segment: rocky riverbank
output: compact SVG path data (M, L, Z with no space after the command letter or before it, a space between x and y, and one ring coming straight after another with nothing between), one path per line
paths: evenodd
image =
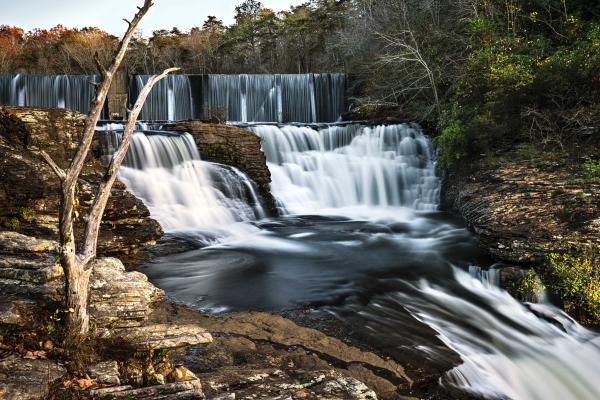
M442 201L445 209L454 211L461 215L480 238L482 246L498 260L510 264L534 268L541 279L564 303L565 308L583 322L595 324L599 322L589 309L598 306L597 290L600 274L600 260L593 255L600 249L600 180L586 175L583 171L567 164L565 160L547 155L532 157L521 149L480 159L466 172L456 173L446 176ZM576 286L577 279L584 275L591 285Z
M69 110L29 108L0 107L0 205L0 228L10 230L28 235L57 240L58 202L59 181L39 155L39 150L45 150L61 168L67 167L76 150L84 121L84 115ZM140 249L152 244L162 235L161 227L150 215L145 205L128 191L122 183L116 182L107 205L100 231L98 252L100 256L112 256L121 258L125 264L132 265L139 261ZM77 212L83 216L85 208L91 204L94 186L102 177L103 169L99 160L89 155L79 183ZM76 223L76 233L79 238L83 232L83 224Z

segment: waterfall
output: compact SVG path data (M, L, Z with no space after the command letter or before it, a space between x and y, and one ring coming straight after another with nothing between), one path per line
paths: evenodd
M185 75L169 75L155 85L147 99L139 117L144 120L166 120L171 121L191 119L195 116L192 88L189 77ZM134 103L140 92L151 76L149 75L137 75L130 80L130 102Z
M0 105L65 108L81 112L85 114L89 113L91 102L95 93L95 87L92 82L98 82L98 76L92 75L0 75Z
M486 398L528 399L533 400L562 399L587 399L592 400L600 398L600 388L598 384L598 361L600 357L600 338L597 334L582 327L560 310L548 304L522 304L500 288L484 284L460 270L455 270L456 292L449 288L421 282L417 288L418 294L402 301L417 318L437 331L441 340L462 357L463 364L448 372L442 380L443 384L456 387Z
M346 83L346 74L290 74L268 75L208 75L205 80L203 92L204 118L219 116L227 121L254 122L335 122L340 116L344 110Z
M441 185L435 174L434 157L430 142L416 126L404 124L371 127L358 125L332 126L320 129L310 127L258 125L250 128L262 138L263 148L272 176L272 191L284 211L295 214L308 214L327 209L362 206L396 207L402 206L425 210L436 210Z
M119 179L126 184L129 190L144 201L153 216L166 231L202 231L206 240L222 237L238 237L254 231L252 227L246 223L265 217L254 183L242 172L230 166L201 161L193 136L186 134L148 133L137 132L133 136L131 144L122 168L119 173ZM103 153L107 162L120 140L119 125L111 124L101 129Z

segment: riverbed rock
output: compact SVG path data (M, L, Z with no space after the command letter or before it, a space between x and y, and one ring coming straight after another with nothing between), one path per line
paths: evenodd
M60 167L66 168L74 154L80 139L85 116L70 110L9 107L0 107L0 205L0 227L32 236L58 239L58 193L61 185L52 171L40 157L39 150L45 150ZM129 192L122 183L117 182L113 188L99 233L99 254L106 256L120 256L126 263L133 264L138 261L139 249L155 242L162 234L159 224L149 217L149 212L143 203ZM103 170L101 163L90 154L86 160L79 184L79 202L78 213L82 215L93 199L94 189L102 176ZM76 237L82 238L83 226L80 220L76 225Z
M4 359L0 360L0 398L4 400L39 400L44 398L48 395L50 384L66 375L66 369L53 361L48 360L36 359L32 360L24 359L15 355L12 355Z
M199 121L183 121L165 126L165 130L190 133L194 138L202 159L208 161L229 165L235 167L249 176L256 184L262 201L272 216L277 215L275 201L270 190L271 176L266 164L266 159L261 149L261 139L255 134L247 130L226 124L210 124Z
M134 389L130 386L122 386L99 389L89 391L90 396L97 398L125 399L148 400L164 400L168 399L187 400L191 400L204 399L205 397L202 391L202 386L199 380L179 382Z

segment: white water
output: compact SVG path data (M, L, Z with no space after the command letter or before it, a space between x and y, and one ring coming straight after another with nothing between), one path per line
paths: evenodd
M190 134L176 135L147 135L139 132L135 133L119 177L134 194L142 199L149 209L151 214L161 225L165 231L194 231L203 232L204 239L231 238L242 237L257 231L249 223L265 216L254 186L250 179L240 171L232 167L201 161L194 138ZM105 128L108 136L104 141L105 152L109 153L115 149L115 133L109 131L120 127L114 124Z
M147 99L139 117L144 120L163 120L174 121L194 118L195 112L192 89L189 77L185 75L169 75L155 85ZM130 81L130 102L133 103L137 98L139 93L151 76L149 75L137 75Z
M251 122L335 122L345 109L346 74L258 74L252 75L242 74L240 75L206 75L203 92L204 112L204 117L209 118L218 115L228 121Z
M94 75L0 75L0 104L16 106L67 108L87 114L90 109L91 102L95 93L95 88L91 82L97 81L98 77Z
M262 138L262 144L272 176L272 193L287 213L306 214L324 212L334 212L342 208L371 207L408 207L420 210L433 210L437 208L440 184L435 174L435 164L430 141L415 127L405 124L368 127L358 125L332 126L318 130L309 127L257 125L250 128Z
M467 293L456 293L444 287L431 285L424 281L417 288L419 295L401 300L416 317L437 331L441 340L461 356L463 364L448 372L442 380L443 384L453 386L489 398L509 398L515 400L563 400L567 399L590 400L600 399L600 336L582 327L560 310L548 304L522 304L503 290L481 282L461 270L455 269L454 274L460 290Z

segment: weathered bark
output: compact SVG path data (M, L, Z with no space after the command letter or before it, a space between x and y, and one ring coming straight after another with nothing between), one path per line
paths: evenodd
M74 208L77 204L76 190L78 181L93 140L97 123L99 119L114 76L120 67L129 44L141 20L153 4L151 0L146 0L131 22L126 20L129 26L118 47L110 67L106 68L96 59L102 80L97 89L90 113L86 119L82 138L76 153L67 170L62 170L45 152L41 152L42 156L61 180L61 196L59 218L60 243L61 247L59 254L66 279L67 330L72 334L86 334L89 329L89 317L87 312L89 279L91 274L92 262L96 255L96 250L99 226L117 172L125 156L137 118L148 94L154 85L168 74L177 69L169 69L149 81L141 92L134 108L129 116L122 142L99 187L92 207L88 214L82 254L77 254L76 249L74 231Z

